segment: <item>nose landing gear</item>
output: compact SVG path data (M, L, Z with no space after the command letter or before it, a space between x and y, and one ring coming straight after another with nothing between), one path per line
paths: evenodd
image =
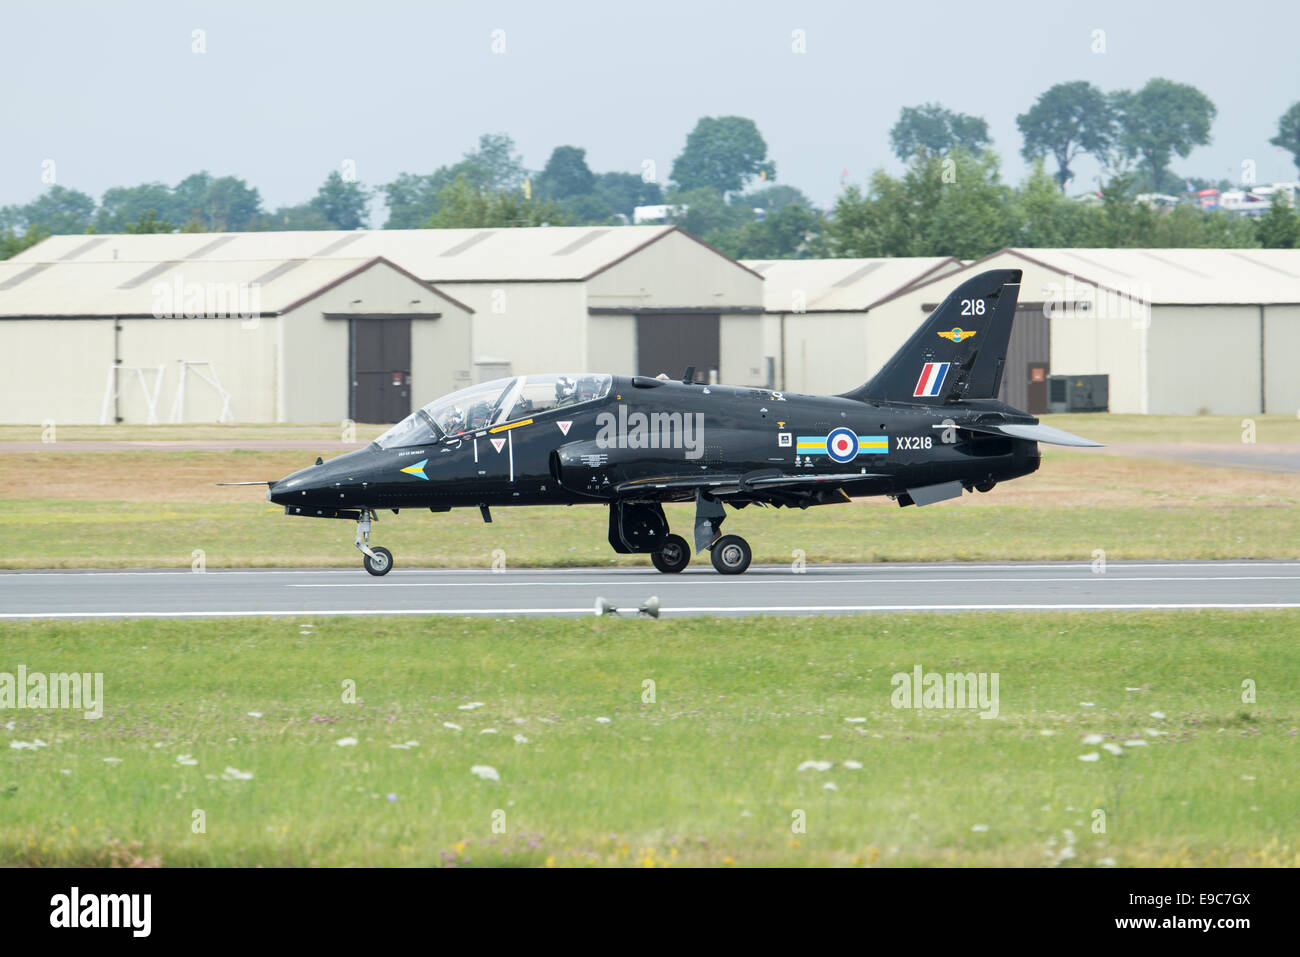
M363 564L367 572L375 576L384 576L392 567L393 563L392 554L388 549L381 547L374 547L369 555L363 556Z
M354 545L363 553L363 564L367 572L375 576L383 576L393 568L393 555L388 549L377 546L372 548L369 544L370 525L375 516L374 510L363 509L357 523L357 529Z

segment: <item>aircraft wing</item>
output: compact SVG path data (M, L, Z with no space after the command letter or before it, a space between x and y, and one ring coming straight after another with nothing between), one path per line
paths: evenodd
M703 489L715 496L724 496L765 490L806 488L821 486L835 486L865 479L888 477L882 473L831 473L796 475L775 474L720 475L704 476L676 479L644 479L622 483L614 488L617 493L624 494L647 489L663 490L676 489Z
M951 427L990 434L1029 440L1037 442L1064 446L1085 447L1103 447L1103 444L1085 438L1053 427L1041 424L996 424L966 423L958 421ZM943 424L934 424L932 428L941 429L950 427Z

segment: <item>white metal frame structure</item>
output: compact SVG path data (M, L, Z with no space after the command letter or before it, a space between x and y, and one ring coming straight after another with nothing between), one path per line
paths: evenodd
M207 360L183 360L177 360L180 364L179 378L170 418L171 423L178 424L183 422L185 393L187 373L192 372L199 378L213 387L222 401L222 408L217 420L220 423L233 422L233 417L230 407L230 395L221 384L213 363Z
M115 424L108 421L115 401L125 390L126 383L120 378L119 373L127 373L126 382L134 378L139 382L148 408L147 424L157 424L157 404L165 374L165 365L151 366L124 366L114 363L109 366L105 392L101 410L100 425ZM151 390L146 377L149 372L157 373Z

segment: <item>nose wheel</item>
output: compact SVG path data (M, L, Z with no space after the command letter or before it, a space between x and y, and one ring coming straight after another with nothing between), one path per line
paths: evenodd
M393 567L393 555L388 549L379 546L371 547L369 543L370 523L375 516L372 510L364 510L357 522L357 531L354 544L363 554L363 564L367 572L375 576L382 576L388 573Z
M388 549L381 547L373 547L370 554L363 556L363 563L366 571L375 576L382 576L392 569L393 561L392 554Z

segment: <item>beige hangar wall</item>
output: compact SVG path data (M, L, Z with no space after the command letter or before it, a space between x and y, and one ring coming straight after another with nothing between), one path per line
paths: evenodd
M0 422L7 424L37 424L50 419L56 424L98 424L109 367L113 360L113 321L109 319L16 319L0 321Z

